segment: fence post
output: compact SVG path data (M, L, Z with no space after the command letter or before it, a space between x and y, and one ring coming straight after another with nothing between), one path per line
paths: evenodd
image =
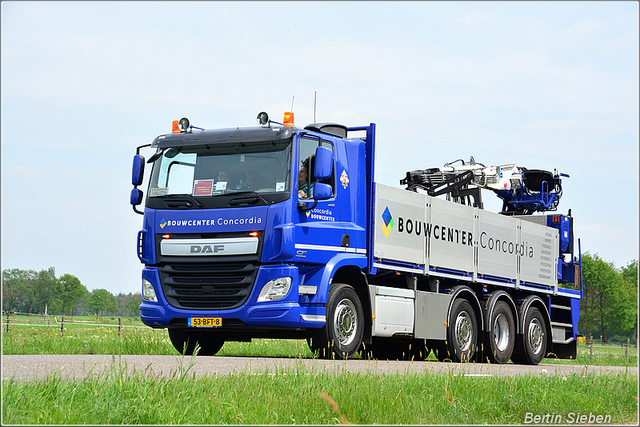
M628 338L627 341L627 343L625 347L625 364L628 364L628 350L630 346L630 338Z
M590 350L590 364L592 364L593 354L593 341L591 341Z
M118 322L119 326L118 327L118 336L121 336L121 328L122 324L121 322L121 318L119 315Z
M61 336L65 335L64 334L64 314L62 315L61 328Z
M6 331L8 334L9 330L10 317L10 313L8 310L7 312L7 319Z

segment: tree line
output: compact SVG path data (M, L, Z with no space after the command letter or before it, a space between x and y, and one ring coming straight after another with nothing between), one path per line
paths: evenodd
M97 289L89 292L78 278L70 274L65 274L56 278L55 267L39 271L32 270L8 269L2 271L2 307L3 311L33 314L66 315L86 315L139 317L138 308L142 300L141 293L118 294L114 295L105 289Z
M638 260L632 261L622 268L617 268L613 263L605 261L596 254L587 253L582 255L583 269L583 299L580 303L580 321L578 326L579 332L587 337L590 333L595 339L601 336L603 343L611 340L625 342L628 338L637 345L638 321Z

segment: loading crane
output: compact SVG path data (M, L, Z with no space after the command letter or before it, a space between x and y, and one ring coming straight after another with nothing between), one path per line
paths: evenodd
M447 163L442 167L431 168L420 170L408 171L404 179L400 180L400 185L407 185L406 189L415 192L419 189L426 191L428 195L433 196L445 195L447 200L466 205L483 208L481 189L491 190L504 202L500 214L509 215L530 215L537 212L555 211L562 196L562 182L561 177L570 177L566 174L538 169L530 169L523 167L519 167L512 163L488 166L478 162L472 157L468 162L460 159Z

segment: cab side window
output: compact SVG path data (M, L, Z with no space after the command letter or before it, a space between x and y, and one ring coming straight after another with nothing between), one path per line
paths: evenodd
M317 147L322 146L329 149L333 152L333 147L330 142L317 138L310 138L304 137L300 139L300 146L298 164L298 197L304 199L313 197L313 189L315 182L313 175L314 173L313 169L314 165L315 153ZM334 179L334 175L331 178L320 181L330 185L333 190L333 194L335 194Z

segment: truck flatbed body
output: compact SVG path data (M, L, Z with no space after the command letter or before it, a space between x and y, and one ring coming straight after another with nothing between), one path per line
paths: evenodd
M558 287L558 276L559 230L534 222L527 216L507 216L413 192L375 183L375 214L372 226L373 234L373 259L371 272L375 274L375 269L391 270L485 284L534 292L580 298L580 291Z

